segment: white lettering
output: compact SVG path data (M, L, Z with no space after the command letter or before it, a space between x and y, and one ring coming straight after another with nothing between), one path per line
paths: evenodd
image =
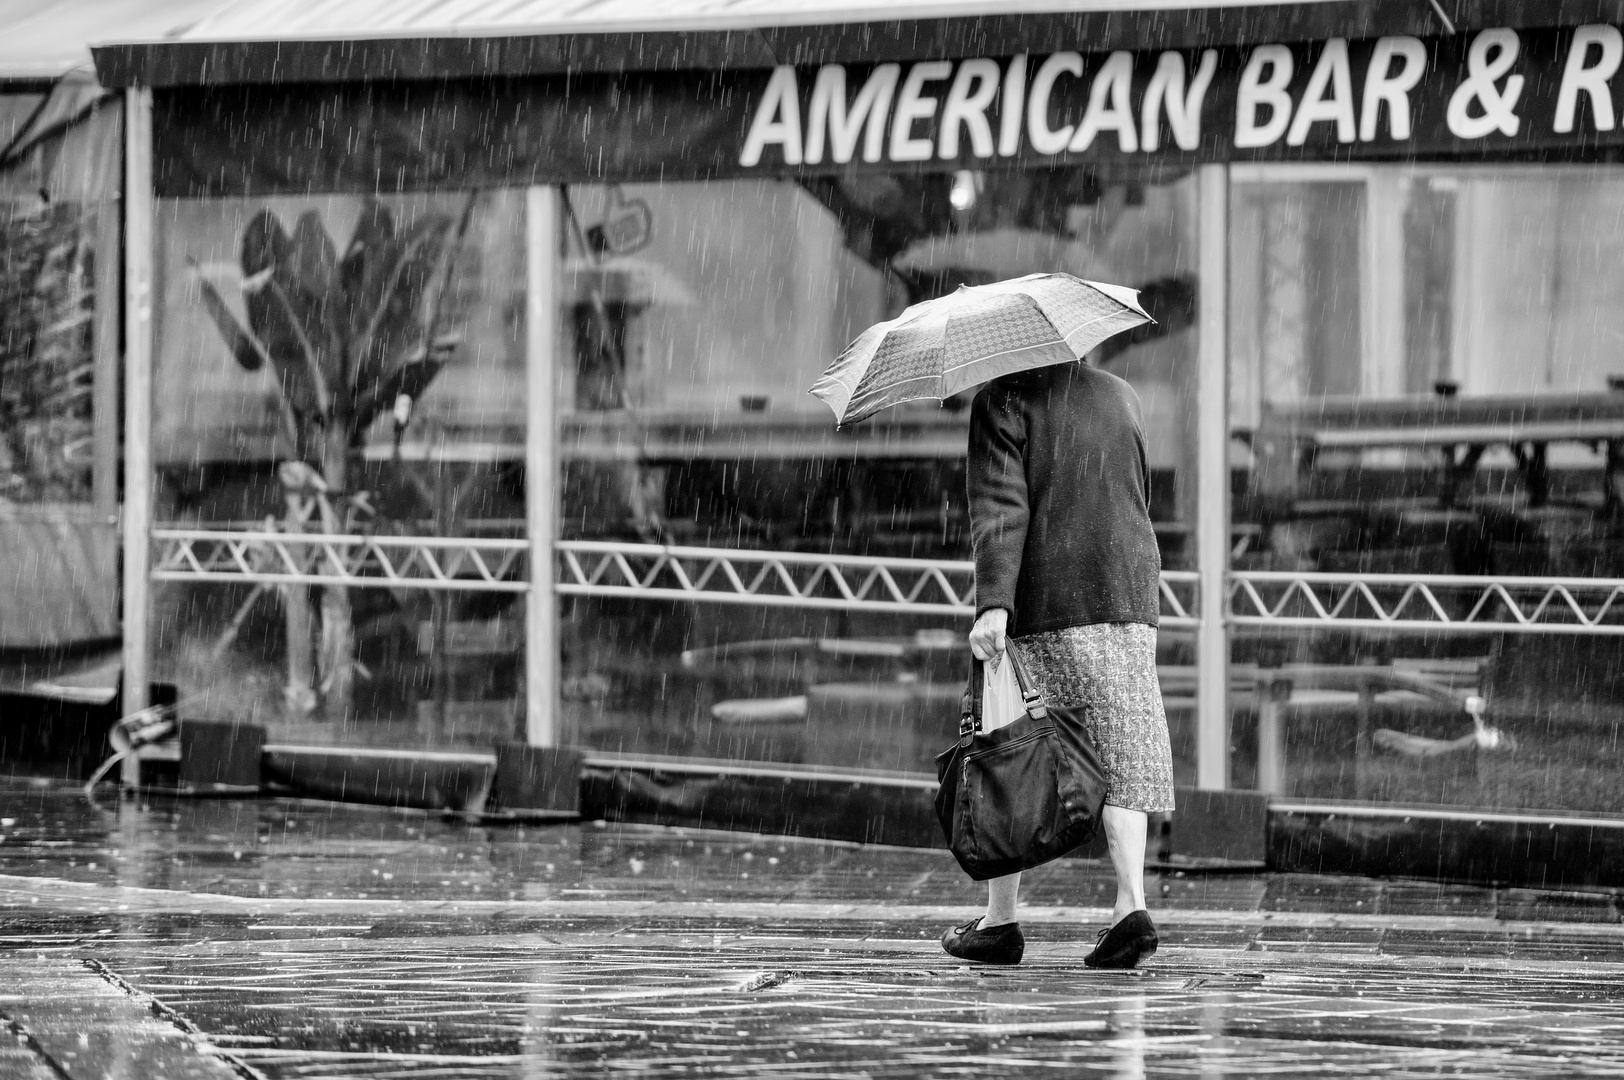
M1347 41L1343 38L1333 38L1326 41L1293 120L1287 138L1287 145L1303 146L1313 124L1319 122L1335 122L1338 143L1352 143L1356 136L1356 123L1351 82L1351 71Z
M1359 139L1365 142L1375 141L1381 105L1385 102L1388 108L1390 137L1394 140L1408 140L1412 133L1411 112L1408 94L1420 81L1425 69L1425 47L1419 39L1407 36L1382 38L1377 41L1367 70L1361 105ZM1396 74L1391 71L1394 58L1402 59L1402 63Z
M943 106L938 155L944 159L956 159L959 154L959 130L962 125L969 133L972 152L978 158L992 158L994 151L993 136L986 112L997 94L1001 72L998 63L989 59L971 59L963 61Z
M820 69L810 103L805 145L805 162L814 164L823 161L826 135L832 162L842 164L850 162L855 154L857 142L866 125L863 160L873 162L881 161L886 120L900 71L899 65L891 63L876 66L848 109L846 97L846 69L842 64L827 64Z
M1185 92L1185 66L1182 54L1172 51L1163 53L1146 91L1141 110L1142 124L1142 147L1147 152L1155 152L1160 146L1160 118L1164 101L1167 119L1175 144L1186 151L1198 149L1200 137L1200 116L1205 96L1217 67L1217 52L1209 48L1203 54L1187 96Z
M1028 99L1027 114L1028 138L1034 150L1040 154L1057 154L1063 152L1070 142L1075 129L1073 125L1068 124L1058 129L1050 129L1048 125L1049 99L1055 82L1062 73L1080 77L1083 70L1081 55L1071 50L1052 54L1039 68L1034 78Z
M1001 108L998 154L1004 157L1014 156L1019 150L1020 129L1026 85L1027 54L1021 53L1012 58L1004 80L1004 89Z
M1290 51L1285 45L1263 45L1254 49L1242 74L1237 92L1236 131L1233 144L1238 148L1254 148L1270 146L1284 134L1290 122L1292 102L1287 89L1293 73L1294 62ZM1259 123L1257 118L1258 106L1268 106L1271 111L1266 123Z
M1616 27L1602 25L1585 25L1577 29L1569 52L1558 96L1553 130L1558 133L1573 132L1579 92L1590 94L1591 109L1597 131L1611 131L1615 126L1615 113L1609 81L1616 73L1624 56L1624 37ZM1594 66L1585 66L1592 46L1599 47L1600 55Z
M798 88L794 68L783 64L774 70L755 114L740 157L740 166L751 167L759 165L765 146L775 144L781 146L784 164L799 165L802 161L802 144Z
M1508 27L1481 31L1474 39L1467 56L1468 76L1453 94L1446 112L1446 121L1451 132L1464 140L1480 138L1496 130L1508 136L1515 136L1520 129L1520 118L1513 111L1526 81L1522 75L1514 74L1508 77L1503 91L1498 88L1498 80L1508 75L1520 51L1520 36ZM1478 104L1482 115L1474 117L1468 113L1474 100Z
M898 96L892 127L890 143L890 159L895 162L929 160L935 148L931 138L911 138L912 127L917 120L930 118L935 112L938 102L937 98L921 96L925 82L944 80L952 71L952 63L945 61L933 61L913 64Z
M1081 152L1089 147L1101 131L1116 130L1120 150L1126 153L1137 152L1138 138L1130 97L1133 68L1133 56L1127 51L1116 51L1111 54L1095 76L1091 87L1089 104L1082 122L1068 148L1071 152Z

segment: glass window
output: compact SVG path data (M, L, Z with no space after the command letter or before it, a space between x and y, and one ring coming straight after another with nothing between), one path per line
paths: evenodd
M1193 183L1185 178L1061 169L1023 172L893 173L816 179L576 186L566 189L562 369L563 536L569 539L952 561L970 558L963 484L968 398L904 405L844 431L806 390L863 328L955 288L1040 271L1062 271L1139 288L1158 325L1109 342L1092 359L1131 381L1145 406L1153 469L1153 512L1168 568L1190 565L1195 266ZM566 737L598 749L926 772L953 729L964 677L966 620L954 616L575 596L563 603ZM1190 664L1188 642L1163 634L1169 665Z
M0 165L0 382L0 649L34 650L112 645L119 636L116 515L119 270L120 111L116 103L102 103L63 128L15 143L45 95L0 93L0 139L9 154Z
M1231 319L1233 461L1237 472L1235 569L1281 575L1253 580L1260 598L1281 617L1311 617L1312 608L1284 574L1321 572L1367 576L1368 594L1350 593L1348 577L1315 584L1322 602L1347 597L1338 618L1371 622L1403 601L1410 584L1369 575L1449 575L1473 580L1427 586L1450 618L1537 607L1550 585L1510 585L1504 599L1485 592L1489 579L1536 578L1578 582L1624 576L1617 526L1624 387L1617 344L1624 339L1624 171L1611 167L1395 167L1238 167L1232 198ZM1241 626L1232 647L1243 686L1259 664L1258 690L1239 699L1236 774L1243 782L1293 795L1586 811L1624 811L1609 772L1619 730L1621 637L1535 630L1504 632ZM1541 623L1576 622L1556 594ZM1581 588L1579 602L1594 617L1605 593ZM1464 707L1474 694L1487 702L1480 723Z
M153 440L156 528L261 533L242 558L331 578L341 563L352 584L160 580L154 594L155 677L177 684L187 715L227 717L266 724L271 738L399 745L487 744L523 733L524 308L523 192L485 190L419 196L169 200L159 202ZM475 561L446 539L511 541ZM452 583L443 589L387 584L389 573L420 580L439 572ZM323 548L296 540L310 534L376 539L374 550L349 540ZM159 540L156 557L177 550L175 540Z

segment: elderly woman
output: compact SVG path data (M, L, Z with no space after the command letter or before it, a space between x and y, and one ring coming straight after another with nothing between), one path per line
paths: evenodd
M1155 665L1160 558L1148 511L1148 462L1138 396L1124 380L1083 363L1066 363L999 378L982 389L973 403L968 455L968 487L979 613L969 641L976 657L995 663L1014 646L1050 704L1083 709L1107 779L1104 825L1118 886L1113 918L1084 962L1092 967L1131 968L1155 951L1159 939L1146 909L1143 875L1148 813L1174 809L1170 740ZM1018 964L1025 944L1015 915L1020 874L990 880L986 915L945 933L942 946L955 957L991 963Z

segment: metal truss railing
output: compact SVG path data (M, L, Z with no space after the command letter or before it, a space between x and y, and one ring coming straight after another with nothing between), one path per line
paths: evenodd
M1262 571L1235 571L1228 578L1229 624L1242 627L1363 629L1460 633L1514 632L1519 633L1624 635L1624 579L1494 577Z
M968 561L867 557L585 541L557 542L555 590L564 595L666 599L716 603L968 616L974 614L974 565ZM485 591L522 592L529 590L528 542L519 539L402 537L235 530L155 528L153 580L185 582L295 584ZM1197 573L1168 571L1160 582L1163 626L1189 628L1196 626Z
M1159 588L1161 607L1159 622L1162 627L1193 630L1199 625L1198 602L1200 582L1200 574L1193 571L1171 571L1163 570L1160 575Z
M440 538L313 534L272 531L221 531L161 528L152 531L154 563L151 576L154 580L186 582L296 584L500 592L529 591L528 541L491 538Z
M893 558L584 541L556 543L555 590L564 595L660 599L770 606L968 616L974 613L974 566L970 561ZM1288 629L1321 628L1463 633L1624 634L1624 580L1257 571L1237 571L1228 575L1228 621L1232 626ZM529 542L511 538L440 538L155 528L153 579L162 581L333 584L349 586L523 593L530 588ZM1162 626L1187 629L1197 625L1198 573L1164 570L1160 583Z
M970 562L846 556L587 541L560 541L556 546L559 556L558 592L566 595L638 597L768 606L877 611L898 610L955 615L974 614L974 565Z
M655 598L704 602L867 611L896 611L963 616L974 615L974 563L967 561L892 558L564 540L555 545L559 556L557 592L566 595ZM1193 627L1198 574L1187 572L1165 572L1160 585L1164 626Z

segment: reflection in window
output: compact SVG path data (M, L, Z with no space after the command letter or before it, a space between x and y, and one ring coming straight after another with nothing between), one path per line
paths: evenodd
M524 253L513 222L523 218L523 193L499 190L417 196L175 200L160 203L154 408L155 516L161 524L195 528L400 537L523 536ZM520 593L324 585L248 586L170 582L154 590L157 676L177 684L193 715L220 715L269 724L273 736L387 744L486 743L520 731L523 608ZM309 574L327 570L316 549L301 546Z
M881 174L848 178L569 188L564 300L567 338L561 400L574 407L566 426L566 534L593 538L664 539L724 546L800 547L953 558L963 551L962 455L966 400L910 404L846 433L836 433L824 407L805 392L818 373L862 328L957 287L1052 269L1138 287L1159 323L1108 343L1094 359L1135 384L1146 410L1156 487L1153 516L1161 523L1168 565L1182 565L1192 497L1181 478L1188 447L1185 393L1194 344L1193 226L1189 183L1108 182L1083 169L1025 173ZM647 211L647 241L624 255L603 246L611 223Z
M1133 383L1145 408L1153 470L1153 512L1168 567L1186 566L1193 492L1188 483L1195 297L1194 186L1185 178L1058 169L1007 172L865 173L829 178L569 187L566 202L563 308L563 530L566 537L959 560L969 558L963 474L969 400L910 403L843 432L806 388L863 328L954 289L1039 271L1060 271L1139 288L1158 325L1112 340L1093 359ZM596 748L926 772L952 730L964 676L963 622L937 617L746 606L568 598L563 603L564 706L569 737ZM1164 634L1169 663L1190 663L1185 643Z
M90 501L92 484L92 405L94 362L93 335L97 208L74 203L45 204L36 198L6 206L6 218L0 225L0 308L8 317L0 341L0 498L16 503Z
M117 502L117 369L119 294L121 108L115 97L72 112L71 123L39 123L44 94L3 93L0 101L0 328L0 651L67 649L81 657L86 646L111 646L119 636ZM53 90L74 98L71 75Z
M1231 247L1232 462L1244 475L1235 504L1235 566L1239 570L1573 578L1623 576L1624 363L1624 170L1608 167L1297 168L1261 167L1233 187ZM1293 795L1619 812L1624 806L1596 763L1611 759L1624 713L1621 638L1562 634L1409 634L1356 630L1272 632L1242 629L1232 639L1242 687L1252 665L1297 667L1276 714L1265 691L1237 695L1237 778ZM1487 698L1489 722L1511 738L1483 747L1460 704L1469 693ZM1445 605L1472 603L1480 589L1438 590ZM1284 584L1263 582L1266 600L1284 597ZM1274 748L1251 757L1258 740Z

